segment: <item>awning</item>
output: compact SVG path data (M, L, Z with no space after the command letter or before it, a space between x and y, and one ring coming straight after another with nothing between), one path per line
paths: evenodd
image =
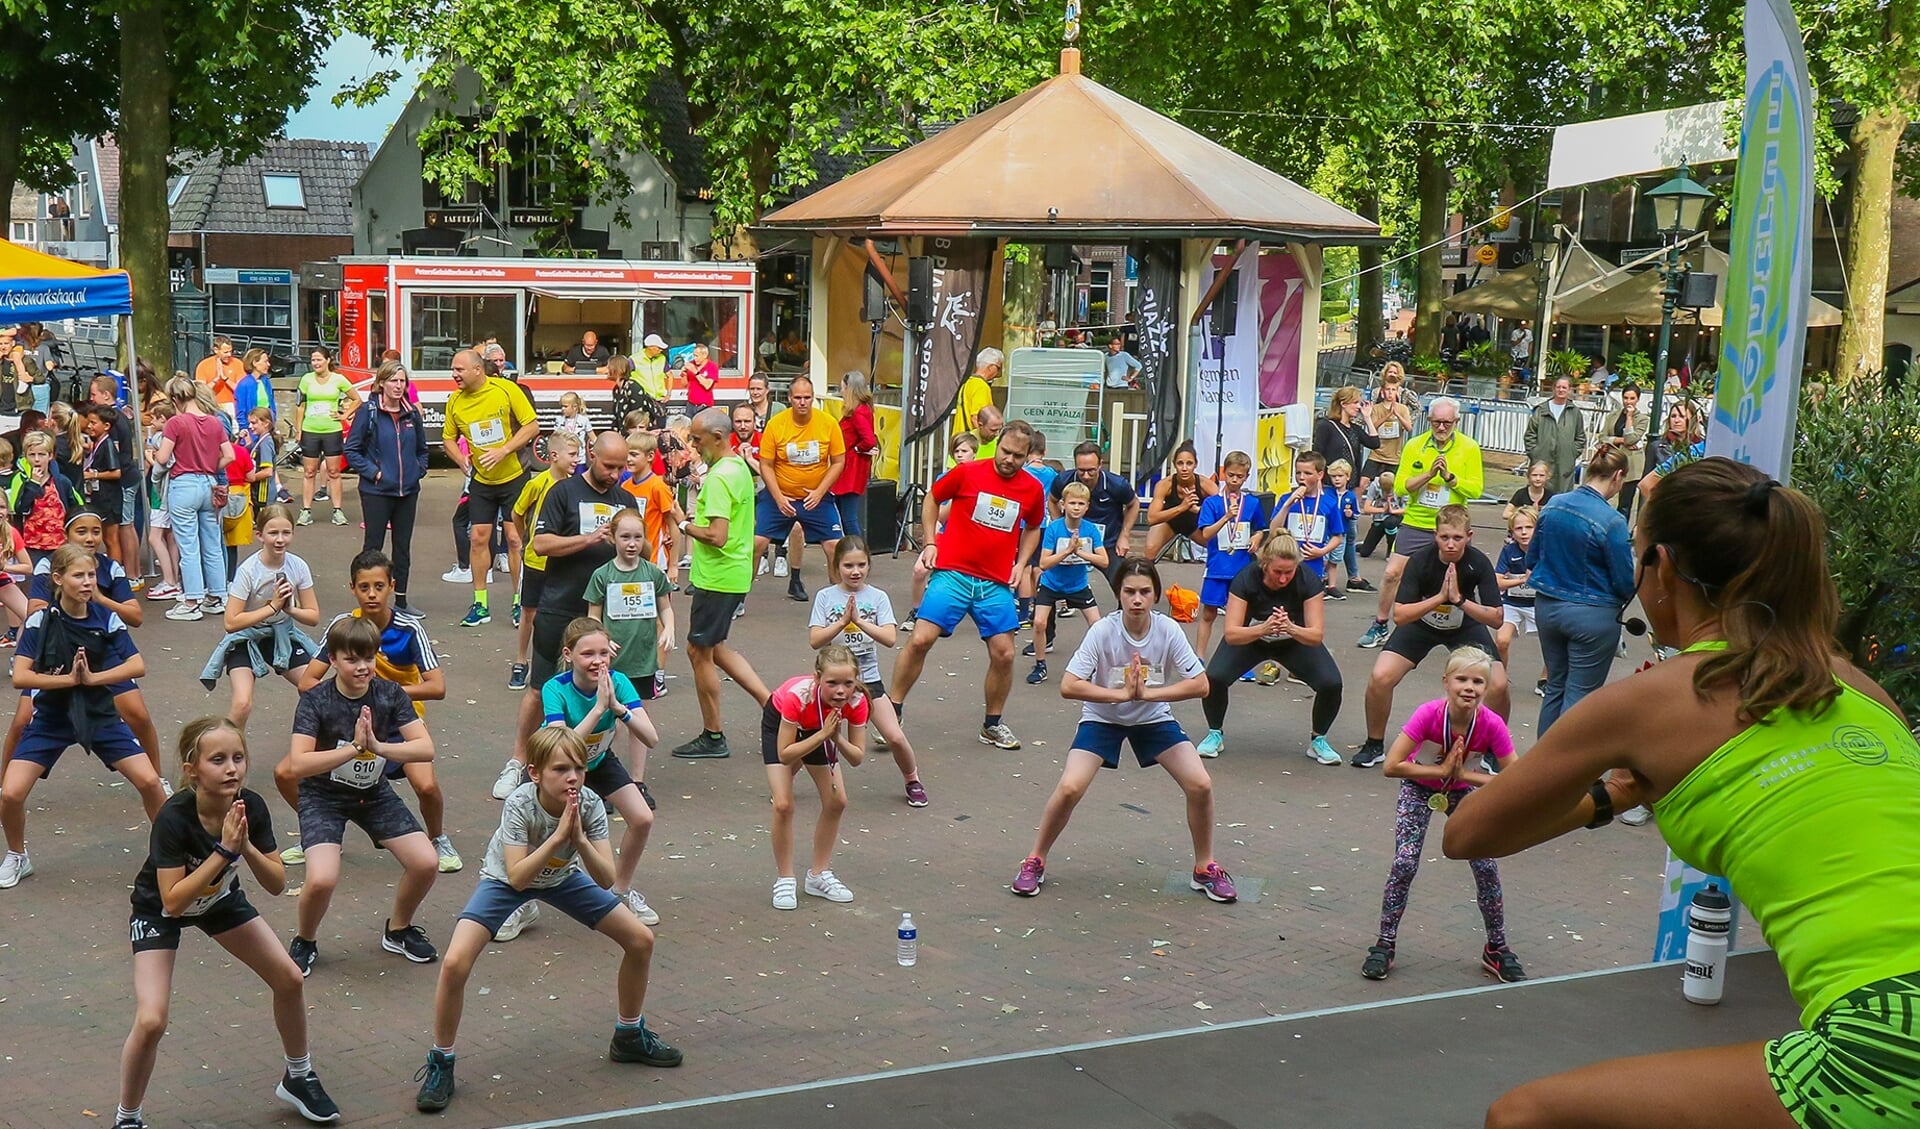
M1502 272L1488 281L1444 298L1443 309L1465 313L1487 314L1507 319L1531 319L1539 316L1544 281L1532 266ZM1564 251L1565 259L1559 269L1559 284L1555 302L1568 301L1570 292L1593 285L1607 273L1608 266L1580 243L1576 242ZM1617 279L1631 277L1620 274Z
M1657 269L1650 267L1638 274L1620 274L1622 281L1588 297L1567 296L1555 313L1555 320L1564 324L1599 325L1658 325L1662 319L1664 284ZM1716 275L1715 305L1698 310L1680 309L1675 311L1675 324L1695 324L1715 328L1723 324L1726 287L1730 266L1727 254L1711 246L1691 249L1685 256L1690 268ZM1810 295L1807 326L1838 326L1843 319L1840 310Z
M0 242L0 321L15 322L51 321L69 318L126 315L132 312L130 279L125 271L104 271L44 254L15 244Z

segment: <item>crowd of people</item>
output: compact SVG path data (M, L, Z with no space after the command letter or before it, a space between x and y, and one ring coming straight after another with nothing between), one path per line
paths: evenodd
M1028 685L1046 685L1061 619L1087 623L1057 676L1081 715L1031 847L1012 870L1011 893L1035 897L1078 802L1125 746L1181 788L1193 850L1190 889L1219 904L1239 897L1213 846L1215 787L1205 761L1224 755L1234 689L1289 674L1313 697L1303 755L1329 767L1345 681L1328 634L1327 601L1377 590L1377 613L1357 646L1378 649L1365 688L1365 738L1347 763L1399 781L1377 935L1356 970L1387 978L1433 813L1447 815L1446 854L1469 861L1486 935L1479 963L1505 983L1527 975L1507 941L1498 858L1573 829L1652 810L1682 855L1734 877L1807 1009L1808 1031L1763 1047L1711 1052L1729 1095L1809 1102L1821 1059L1862 1045L1920 1055L1877 1001L1919 996L1906 938L1881 929L1898 881L1920 858L1912 817L1920 751L1884 693L1831 653L1834 604L1817 512L1797 493L1724 459L1704 459L1683 404L1654 443L1635 403L1583 447L1576 481L1538 464L1504 510L1507 537L1476 545L1487 463L1447 396L1420 405L1391 367L1376 395L1338 389L1285 494L1256 493L1248 454L1230 451L1210 474L1186 445L1144 497L1087 442L1050 464L1041 434L991 401L1002 355L986 349L960 397L950 467L924 495L913 599L902 616L875 581L858 505L879 448L865 376L842 377L838 420L820 408L812 380L796 376L780 409L759 377L744 403L655 420L640 407L610 430L542 425L485 347L459 352L441 440L462 474L467 629L491 622L491 585L508 582L518 651L506 678L524 696L493 795L503 806L474 887L441 949L419 919L433 885L466 864L446 833L429 708L449 691L424 620L406 604L411 536L429 442L403 366L383 364L364 403L316 350L295 406L303 476L299 505L277 483L275 407L252 361L217 350L204 372L129 392L102 376L63 453L50 433L30 429L4 478L12 524L0 601L20 622L11 675L22 696L0 774L0 890L28 878L26 797L76 745L127 778L147 810L151 843L131 896L136 1016L123 1055L116 1129L140 1129L185 927L210 936L269 986L285 1061L275 1093L311 1121L341 1116L312 1067L303 984L321 962L321 925L341 880L345 827L355 824L400 864L380 945L408 962L441 964L418 1108L450 1105L465 988L480 954L556 909L620 948L610 1059L671 1068L683 1059L643 1018L658 913L638 885L656 810L646 763L667 737L647 711L684 648L702 722L670 755L695 761L731 756L724 697L753 699L771 811L772 908L857 897L833 866L848 798L844 772L887 750L911 809L931 805L906 713L931 651L969 619L986 651L979 743L1019 750L1008 716L1020 635L1030 631ZM144 489L178 562L149 592L177 620L222 616L202 681L229 680L228 710L181 729L176 793L140 689L142 607L126 497ZM1521 1089L1495 1107L1498 1125L1663 1123L1639 1087L1605 1086L1639 1067L1605 1066ZM729 640L758 574L771 569L806 606L811 669L773 680ZM366 542L343 578L353 605L322 625L321 581L291 545L320 502L342 526L340 459L358 478ZM289 744L270 772L299 836L282 849L266 797L250 785L248 725L262 678L298 694ZM1536 747L1522 755L1509 729L1511 648L1537 633L1544 663ZM1674 658L1626 684L1607 685L1627 604L1637 598ZM304 865L295 933L284 947L248 900L242 873L275 897ZM1187 615L1156 560L1182 538L1206 557ZM795 785L804 770L821 801L803 871L794 855ZM1790 746L1811 762L1772 779L1819 792L1812 809L1759 779ZM1437 692L1396 711L1396 690L1438 649ZM1857 1079L1842 1088L1851 1108L1868 1108L1911 1082ZM1172 708L1197 699L1207 728L1195 742ZM630 381L633 363L586 353L578 363ZM809 596L801 575L806 546L820 546L821 582ZM1376 586L1360 572L1383 539L1389 549ZM1247 725L1234 740L1271 749L1271 727ZM144 450L130 450L134 405L148 423ZM1636 528L1620 498L1645 498Z

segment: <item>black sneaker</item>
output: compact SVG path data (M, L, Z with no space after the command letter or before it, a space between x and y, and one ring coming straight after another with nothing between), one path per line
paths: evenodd
M643 798L648 805L650 811L657 811L658 805L644 781L637 781L636 784Z
M415 1080L422 1082L416 1098L416 1108L427 1113L442 1110L449 1105L455 1091L454 1068L454 1058L431 1049L425 1064L415 1075Z
M798 574L794 574L790 580L787 595L791 601L803 603L808 602L809 596Z
M1495 949L1489 946L1484 948L1481 962L1484 969L1501 981L1507 983L1523 982L1527 979L1522 966L1516 955L1508 948Z
M1544 677L1536 682L1534 689L1535 696L1544 699L1546 693L1547 681Z
M730 750L724 735L708 734L703 732L692 739L673 749L671 755L678 758L689 759L718 759L730 756Z
M288 945L288 952L304 978L309 976L317 960L317 942L297 936Z
M1365 769L1379 767L1384 761L1385 757L1383 744L1380 740L1367 739L1349 761L1353 767Z
M116 1119L114 1123L114 1129L149 1129L148 1125L141 1116L136 1115L128 1117Z
M1038 685L1048 682L1048 672L1047 665L1043 660L1035 663L1026 680L1028 684Z
M294 1078L290 1073L284 1074L275 1092L278 1097L292 1106L308 1121L319 1123L329 1123L339 1120L340 1114L338 1107L326 1093L316 1074L311 1072L301 1078Z
M1343 601L1347 599L1346 592L1338 588L1325 588L1323 594L1328 600L1339 601Z
M1034 657L1036 654L1036 643L1030 642L1024 646L1021 653L1023 657Z
M1366 958L1361 968L1361 975L1368 980L1384 980L1388 975L1394 962L1394 949L1390 946L1376 944L1370 947Z
M529 683L530 667L529 663L511 662L510 666L507 687L510 691L522 691L527 689Z
M382 948L389 952L398 954L415 963L431 963L437 960L439 955L423 928L416 924L397 930L387 928L383 930Z
M1350 591L1358 591L1369 592L1378 590L1372 584L1363 578L1359 577L1352 577L1347 586Z
M643 1022L639 1027L630 1029L616 1028L610 1045L609 1056L613 1062L638 1063L656 1067L678 1067L683 1061L682 1052L668 1044L647 1028Z

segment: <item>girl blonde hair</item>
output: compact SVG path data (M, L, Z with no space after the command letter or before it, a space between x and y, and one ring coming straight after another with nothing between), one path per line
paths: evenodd
M48 415L57 427L65 431L70 444L70 451L77 461L85 449L86 439L83 427L84 418L67 401L55 401L50 406Z
M177 752L181 768L177 783L178 790L184 791L191 790L194 786L192 774L188 770L197 760L201 752L200 746L208 734L218 731L232 732L240 742L242 757L250 757L244 731L228 718L219 716L205 716L189 722L182 728L178 740Z
M184 409L185 404L194 403L206 414L215 414L219 410L211 387L203 384L184 374L177 374L167 383L166 391L169 398L177 408Z
M1467 645L1450 651L1443 673L1443 677L1449 677L1460 672L1473 669L1479 669L1483 676L1490 679L1494 663L1494 659L1478 646Z

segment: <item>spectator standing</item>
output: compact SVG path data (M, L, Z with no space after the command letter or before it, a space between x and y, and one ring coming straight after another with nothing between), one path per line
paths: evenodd
M1550 398L1536 406L1529 418L1524 441L1525 451L1529 462L1546 463L1550 467L1549 488L1553 494L1565 493L1572 487L1576 468L1583 452L1588 448L1584 413L1572 402L1570 379L1561 376L1555 380Z
M846 461L842 472L832 485L831 496L838 510L843 534L863 537L861 510L879 448L872 403L873 395L866 376L858 371L844 374L841 389L842 409L839 423L846 451ZM828 580L834 581L830 570Z
M1110 388L1127 388L1138 387L1139 377L1143 367L1140 361L1125 349L1123 338L1117 334L1107 342L1107 353L1104 360L1106 385Z
M667 343L659 334L649 334L644 338L641 351L632 358L634 379L648 395L656 401L664 401L667 396L666 367Z
M1532 378L1532 361L1534 338L1528 323L1522 320L1510 331L1508 341L1512 366L1523 382L1530 382Z
M195 369L194 379L212 390L216 407L230 419L234 418L234 392L245 372L242 362L234 356L234 346L230 338L220 334L212 339L212 354L199 362Z
M1345 459L1350 468L1363 468L1382 444L1372 414L1365 410L1360 389L1350 385L1336 390L1330 400L1327 415L1316 423L1313 439L1312 449L1323 455L1328 465Z
M362 552L381 550L388 531L392 530L393 597L397 607L406 608L411 562L411 544L421 487L428 462L427 426L419 409L408 399L408 371L397 362L384 362L374 375L373 396L359 407L345 444L345 459L357 477L365 528Z
M55 338L40 322L27 322L20 327L19 341L34 358L40 367L40 376L32 389L32 406L43 413L49 412L53 389L58 381L57 371L60 367Z
M1616 499L1616 506L1623 517L1631 518L1633 500L1638 494L1637 486L1645 471L1650 421L1648 413L1641 405L1641 392L1637 387L1629 386L1621 389L1621 407L1612 414L1599 439L1599 444L1616 446L1623 450L1627 458L1625 482Z
M176 606L165 614L175 620L199 620L208 611L222 611L227 601L226 563L219 506L215 504L216 486L224 488L224 470L235 458L224 418L216 405L213 387L177 376L166 387L175 413L162 427L155 463L167 467L166 503L169 520L180 551L181 593Z
M1626 453L1621 448L1604 444L1588 463L1585 482L1574 490L1554 497L1544 508L1527 554L1547 681L1537 732L1543 736L1566 711L1604 684L1621 637L1620 612L1633 597L1635 580L1627 522L1611 503L1623 488L1627 467Z
M955 435L973 428L982 408L992 406L994 401L992 381L998 378L1003 369L1004 355L999 349L988 347L978 352L974 371L962 382L954 408L949 435Z
M295 431L303 463L302 505L295 524L304 526L312 524L311 508L317 497L323 497L333 508L331 523L337 526L348 524L342 504L340 478L344 439L344 422L352 416L360 402L347 376L332 369L332 356L326 348L316 347L310 355L311 370L298 382L297 397L302 409L297 415Z
M715 402L715 393L720 375L719 365L710 358L707 344L703 342L694 344L681 371L687 386L686 393L689 404L697 411L713 406Z

